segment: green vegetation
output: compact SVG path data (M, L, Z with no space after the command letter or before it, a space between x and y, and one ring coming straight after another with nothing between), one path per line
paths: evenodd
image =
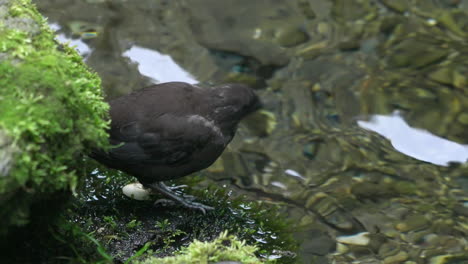
M28 0L11 0L0 6L0 77L0 88L2 92L0 98L0 133L4 139L0 151L10 150L11 156L9 164L0 170L4 174L0 179L0 215L1 221L0 234L6 234L10 226L22 226L30 222L34 209L42 216L52 214L63 204L69 194L74 192L80 181L85 175L81 169L85 161L77 154L86 150L86 146L106 147L106 114L109 106L102 101L99 78L84 65L81 58L73 49L66 46L59 46L54 39L54 34L48 27L46 21L37 11Z
M217 262L222 261L238 261L242 263L249 264L263 263L254 254L257 249L255 246L250 246L245 244L245 241L240 241L233 235L228 236L226 232L222 232L218 238L211 242L203 242L195 240L190 246L181 250L180 254L174 257L158 258L150 258L144 261L136 262L140 264L151 264L155 263L166 264L172 264L183 263L187 264L194 263L200 264Z

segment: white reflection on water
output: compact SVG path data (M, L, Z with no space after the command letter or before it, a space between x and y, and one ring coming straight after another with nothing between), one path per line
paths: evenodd
M154 50L142 47L135 45L133 45L130 49L124 52L123 55L129 58L133 61L138 63L138 68L141 74L151 78L158 82L164 82L177 81L186 82L192 84L199 83L193 76L178 65L170 56L162 54Z
M447 166L449 162L458 162L465 163L468 159L468 145L462 145L437 136L432 134L426 130L410 127L400 115L397 111L390 115L373 115L370 121L357 121L358 125L365 129L373 131L381 135L390 140L394 148L402 153L412 157L416 159L443 166Z
M192 75L182 68L168 55L164 55L154 50L142 47L137 45L134 45L122 54L124 56L129 58L134 62L138 63L138 69L141 74L154 80L154 82L162 82L179 81L194 84L199 83ZM91 48L84 42L80 39L73 39L68 37L62 33L56 33L56 39L61 43L69 43L70 46L74 47L85 60L92 52ZM61 29L60 25L56 23L50 23L49 25L52 30L57 31Z
M57 33L56 36L57 41L64 44L69 42L69 46L74 47L78 52L81 56L85 58L87 56L91 53L91 50L89 46L84 42L80 39L73 39L66 37L66 35L62 33ZM50 23L49 25L52 30L57 31L61 29L60 25L56 23Z
M302 180L306 180L305 179L301 174L296 171L291 169L288 169L284 171L286 174L291 176L296 177Z

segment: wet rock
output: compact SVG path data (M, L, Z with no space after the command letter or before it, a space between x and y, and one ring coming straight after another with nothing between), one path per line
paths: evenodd
M2 23L3 23L5 27L10 28L14 28L21 31L29 31L32 35L36 35L39 34L41 29L33 19L25 17L8 17L3 19ZM1 13L0 16L1 18Z
M276 116L271 112L265 110L261 110L254 113L244 119L243 123L245 123L253 133L255 135L262 137L264 137L271 134L275 128L276 128L277 124Z
M299 0L298 3L299 8L307 19L311 20L315 18L316 18L316 14L312 8L310 4L311 3L307 1L309 0Z
M316 214L320 215L324 223L334 228L343 232L349 233L354 231L357 232L363 229L362 225L351 215L349 213L342 209L338 202L333 198L324 193L318 193L310 196L305 203L305 208L312 210Z
M385 257L390 257L395 255L399 253L397 252L400 252L400 246L397 242L393 241L388 241L387 243L383 244L380 248L378 252L379 256Z
M297 239L300 240L304 239L308 241L301 245L301 251L306 255L318 255L323 256L328 254L334 251L336 242L327 234L320 230L316 229L311 230L306 230L298 234Z
M453 80L453 71L451 68L447 67L442 67L444 68L440 68L430 73L429 76L430 79L443 84L451 85Z
M409 6L410 8L408 1L404 0L381 0L382 3L389 8L395 11L400 13L404 13L405 11L409 10Z
M402 262L407 260L408 258L408 253L402 251L397 254L393 256L388 257L383 260L383 264L393 264L402 263Z
M446 49L442 48L433 46L427 43L413 39L409 39L403 41L397 45L393 53L388 62L391 66L396 67L415 67L417 68L426 66L440 61L446 57L450 52Z
M390 240L387 237L381 233L370 233L369 235L370 241L367 247L370 250L373 252L378 252L381 247Z
M454 230L455 224L454 220L450 219L438 219L438 220L432 222L431 230L437 233L438 234L451 234L456 233L455 228Z
M292 47L305 42L309 39L306 33L301 30L301 29L294 26L283 26L276 30L275 35L275 41L280 45L284 47Z
M320 145L316 142L308 142L310 143L306 143L303 148L303 152L304 156L310 159L314 159L315 156L318 150L319 146Z
M397 27L401 27L401 25L404 21L401 16L388 16L390 17L386 17L381 20L381 24L379 26L379 32L384 34L387 35L391 35Z
M421 243L419 242L423 241L424 237L432 231L430 230L428 230L429 228L428 229L413 231L408 231L410 232L401 234L401 239L408 242L416 244Z
M465 37L466 35L465 31L461 29L457 22L455 20L452 12L448 10L438 10L433 12L435 16L435 18L439 23L443 25L449 30L455 34L461 37Z
M372 12L368 9L368 2L352 0L333 0L332 15L335 19L342 21L350 21L354 20L361 19L368 14Z
M453 86L457 88L462 89L466 87L467 83L466 76L458 71L454 71L453 76Z
M355 37L351 37L350 39L346 39L342 41L338 44L339 49L344 51L348 51L357 50L359 49L361 45L361 41L359 38Z
M434 71L429 74L429 78L437 82L444 84L453 86L461 89L466 86L467 82L465 75L456 70L449 66L450 67L446 67L440 68Z
M10 138L1 128L0 130L0 178L9 176L9 173L15 162L14 159L14 155L19 152L19 151L18 147L14 144L12 138Z
M324 41L323 42L313 43L310 44L296 51L296 55L297 55L305 59L313 59L321 54L321 53L328 45L328 43Z
M251 1L245 0L228 2L212 0L194 0L189 3L183 5L184 13L187 18L187 23L191 28L193 35L200 44L210 49L222 50L253 57L265 65L285 65L289 60L287 54L282 47L274 42L275 34L276 29L286 25L299 25L304 18L291 7L289 1L275 1L271 0L259 1ZM303 42L305 35L299 31L297 26L292 26L293 30L287 28L279 32L279 44L288 46ZM229 5L241 6L244 8L230 8ZM290 40L287 40L288 37L294 37ZM229 34L224 33L229 30ZM244 19L248 17L251 19Z
M460 114L457 118L457 119L460 123L464 125L468 125L468 113L460 113Z
M344 254L348 252L349 252L349 247L347 245L340 243L338 243L336 247L336 252L339 254Z
M407 232L411 230L417 230L426 227L429 223L428 219L424 216L422 215L414 214L405 218L404 222L398 223L396 226L397 229L402 232Z
M458 254L460 255L454 254L448 254L444 255L441 255L430 258L430 264L441 264L460 263L466 263L467 260L468 262L468 255L466 254Z

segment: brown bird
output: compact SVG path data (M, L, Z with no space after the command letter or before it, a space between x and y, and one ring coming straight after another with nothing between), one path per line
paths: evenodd
M250 87L240 84L227 84L209 88L204 88L180 82L170 82L150 86L110 101L110 112L111 124L109 132L110 143L115 146L108 151L98 150L93 151L90 156L108 167L120 170L136 177L145 187L158 192L170 199L176 201L189 208L201 210L203 212L214 208L179 197L172 189L165 185L162 181L174 179L185 176L208 167L219 157L236 132L237 126L242 118L259 108L261 104L258 98Z

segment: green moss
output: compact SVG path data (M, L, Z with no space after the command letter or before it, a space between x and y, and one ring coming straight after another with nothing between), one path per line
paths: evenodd
M151 264L155 263L164 264L173 264L182 263L186 264L195 263L200 264L224 261L238 261L242 263L248 264L263 263L255 256L256 246L245 245L245 241L240 241L234 236L228 236L227 232L223 232L219 237L211 242L203 242L196 240L187 247L181 250L180 254L174 257L158 258L150 258L144 261L135 262L141 264Z
M31 207L46 201L54 200L56 193L69 193L74 191L81 177L85 175L82 169L84 162L78 153L86 150L86 146L106 147L106 114L109 106L101 100L100 79L85 66L77 52L66 46L60 46L55 42L53 33L48 27L45 20L28 0L11 0L1 7L8 10L7 14L0 13L0 77L0 88L2 92L0 99L0 130L11 139L8 144L15 147L12 165L7 174L0 178L0 216L1 220L0 234L6 233L10 225L19 226L29 223Z

